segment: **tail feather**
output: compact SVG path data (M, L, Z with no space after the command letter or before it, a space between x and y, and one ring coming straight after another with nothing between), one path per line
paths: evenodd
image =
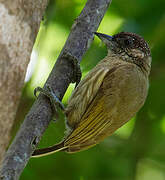
M40 157L52 154L59 151L63 151L67 149L67 148L68 147L64 146L64 142L61 142L61 143L53 145L53 146L46 148L41 149L37 149L33 152L32 157Z

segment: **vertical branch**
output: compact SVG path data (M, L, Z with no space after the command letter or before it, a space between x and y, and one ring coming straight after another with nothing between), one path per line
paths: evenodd
M29 62L31 53L36 36L39 29L40 22L46 7L48 0L39 1L27 0L17 0L11 1L13 0L4 1L6 0L0 0L0 138L0 162L1 162L6 150L10 140L10 132L13 125L21 93L22 88L24 83L24 79L26 72L27 66Z
M70 34L62 51L46 83L50 85L59 99L63 99L62 98L67 88L73 77L73 67L69 62L64 54L68 53L76 57L79 62L86 51L89 47L93 39L93 32L96 31L106 11L111 0L88 0L84 8L79 16L75 21L72 27ZM51 119L52 111L48 100L44 96L40 95L32 107L30 111L27 115L23 123L12 144L9 148L4 159L3 164L1 171L0 178L4 180L14 179L18 179L20 175L27 163L32 153L36 147L42 135L46 129Z

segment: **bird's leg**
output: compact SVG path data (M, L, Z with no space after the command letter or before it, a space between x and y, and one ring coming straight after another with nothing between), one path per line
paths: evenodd
M50 86L47 85L45 89L44 89L40 87L35 88L34 93L35 96L38 97L36 96L37 92L39 92L43 94L50 99L50 102L54 113L55 119L58 119L58 113L57 109L58 107L62 110L64 111L65 109L64 105L62 103L57 97ZM81 72L80 65L77 58L75 56L68 52L64 52L63 54L63 58L64 58L70 62L72 64L73 68L73 72L72 83L75 83L76 81L76 86L75 86L76 88L79 83L80 82L82 73Z
M62 110L64 111L65 109L64 105L62 103L57 97L50 86L48 86L47 84L46 89L44 89L40 87L35 88L34 93L34 94L37 98L37 92L39 92L43 94L50 99L51 106L53 110L54 114L54 118L52 119L56 118L54 119L58 119L58 113L57 109L58 107Z
M82 73L81 72L80 65L77 58L75 56L68 52L64 52L63 55L64 59L65 58L72 64L73 68L73 72L72 83L76 83L75 87L77 87L77 86L79 83L81 79Z

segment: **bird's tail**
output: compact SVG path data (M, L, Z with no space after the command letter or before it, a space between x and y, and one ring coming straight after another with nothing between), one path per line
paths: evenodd
M37 149L33 152L32 157L39 157L49 155L59 151L63 151L67 149L66 145L65 147L64 145L64 141L61 142L61 143L53 145L53 146L46 148L41 149Z

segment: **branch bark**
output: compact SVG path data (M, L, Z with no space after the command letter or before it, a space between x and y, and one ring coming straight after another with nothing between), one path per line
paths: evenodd
M1 162L6 150L10 140L10 132L13 125L21 93L21 89L24 83L24 79L28 63L29 63L31 53L33 46L39 27L41 20L47 4L48 0L39 1L27 0L7 0L0 0L0 138L0 162Z
M54 92L59 99L63 99L62 98L69 84L72 80L73 76L73 67L64 55L66 53L73 55L80 62L83 55L89 47L93 39L93 34L97 29L111 1L112 0L88 0L84 8L79 16L75 21L72 27L71 31L62 51L58 58L56 63L45 85L51 86ZM27 163L32 153L36 147L42 135L48 126L49 122L51 121L52 113L51 107L48 99L41 95L40 94L36 101L33 105L30 111L27 115L22 125L13 142L9 148L4 159L2 168L1 169L0 179L6 180L13 179L18 179L20 175Z

